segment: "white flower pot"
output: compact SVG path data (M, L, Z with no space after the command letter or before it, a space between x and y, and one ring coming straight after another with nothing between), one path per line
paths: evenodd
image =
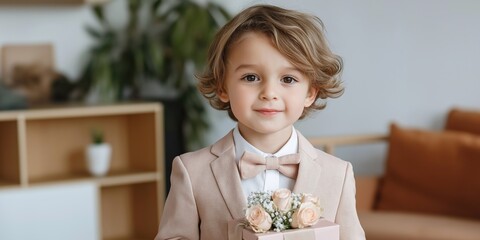
M88 169L91 174L95 176L104 176L108 171L110 166L111 150L110 144L105 143L100 144L91 144L86 148L87 163Z

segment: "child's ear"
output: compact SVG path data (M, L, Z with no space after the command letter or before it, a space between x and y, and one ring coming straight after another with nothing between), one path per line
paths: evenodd
M312 87L311 87L308 92L305 100L304 107L310 107L315 101L317 96L318 90Z
M228 92L227 94L226 90L222 89L220 90L218 90L217 95L220 100L225 103L228 103L229 101Z

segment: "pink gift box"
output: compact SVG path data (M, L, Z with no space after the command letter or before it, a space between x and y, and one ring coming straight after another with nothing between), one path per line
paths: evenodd
M320 219L316 224L310 227L305 228L301 229L291 229L280 232L254 233L251 229L243 229L243 240L296 240L300 239L305 240L339 240L339 225L324 219Z

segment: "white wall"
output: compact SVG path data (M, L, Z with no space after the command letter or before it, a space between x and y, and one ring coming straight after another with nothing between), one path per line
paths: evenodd
M326 109L297 124L297 128L307 136L319 136L373 133L387 133L390 122L394 121L403 126L431 129L442 129L447 111L454 106L474 108L480 108L480 2L475 0L407 0L403 1L385 0L340 1L336 0L268 1L244 1L229 4L230 9L237 11L254 3L271 3L315 14L323 20L327 30L327 36L334 51L343 57L345 65L343 76L347 91L341 98L330 100ZM372 163L367 157L353 166L361 173L378 173L382 171L382 165ZM222 120L209 135L211 143L234 125L230 120ZM382 158L384 149L375 146L370 155ZM347 153L344 158L351 160L363 157ZM212 113L217 119L224 115ZM369 155L367 150L363 155Z
M347 90L341 98L330 100L326 109L298 123L297 127L307 136L317 136L372 133L387 133L389 122L394 121L402 125L432 129L442 129L447 111L454 106L480 108L480 27L480 0L406 0L402 1L388 0L304 0L298 1L280 0L262 1L240 0L225 3L229 10L236 12L254 3L271 3L312 13L320 17L326 25L328 38L334 51L343 57L345 64L343 76ZM13 42L37 42L52 41L55 45L57 67L72 77L78 77L81 55L91 42L82 27L94 20L86 5L56 8L8 8L0 5L0 45ZM209 115L216 121L215 128L210 131L207 137L207 143L213 143L235 125L224 113L212 110ZM369 164L362 168L370 168Z
M56 68L71 78L75 78L79 75L81 68L80 68L83 55L91 41L85 32L84 27L88 24L95 24L94 17L89 9L87 5L59 6L52 7L30 6L23 7L7 6L0 5L0 47L9 44L25 44L52 43L54 46Z

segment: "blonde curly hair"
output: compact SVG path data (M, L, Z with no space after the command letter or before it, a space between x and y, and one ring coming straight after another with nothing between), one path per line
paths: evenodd
M210 47L208 54L208 60L205 72L196 76L199 81L198 87L200 91L209 101L211 106L220 110L227 110L233 120L237 120L231 111L230 104L223 102L219 99L218 94L225 91L225 78L226 66L229 50L244 33L251 32L256 32L265 34L271 38L274 45L291 63L310 79L310 87L315 88L317 94L314 104L304 109L300 120L313 110L323 109L326 105L326 101L316 101L320 99L335 98L343 95L344 89L340 76L343 65L341 57L333 54L329 48L324 33L324 25L318 17L293 10L289 10L270 5L257 5L248 8L239 13L218 31Z

